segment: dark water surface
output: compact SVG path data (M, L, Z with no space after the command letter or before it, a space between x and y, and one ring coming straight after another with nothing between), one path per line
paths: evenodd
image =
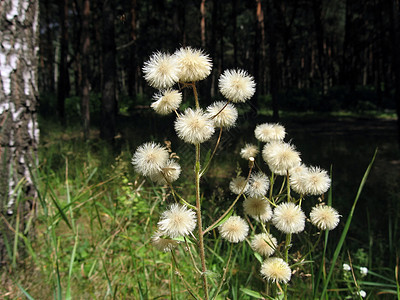
M290 141L301 154L303 162L307 165L319 166L329 171L332 165L333 185L333 206L337 208L343 217L341 224L343 228L364 173L377 148L378 153L369 177L358 203L348 239L355 248L364 248L378 244L383 252L387 253L389 245L397 245L400 235L397 230L400 218L400 153L397 141L396 120L349 118L340 119L331 117L325 120L317 119L289 119L279 121L287 130L285 141ZM235 171L239 165L245 173L246 163L239 156L240 149L246 142L258 144L253 134L255 126L269 120L254 114L239 118L238 124L243 124L223 134L220 148L217 153L215 161L203 183L203 189L206 197L212 195L226 199L231 198L228 188L230 179L236 175ZM161 143L165 140L171 141L173 150L184 160L188 160L188 172L185 176L191 176L193 168L189 166L193 161L193 146L182 143L176 136L173 126L174 117L160 117L148 112L144 112L131 118L123 127L123 135L130 143L133 149L147 141L154 140ZM204 155L218 136L214 133L214 140L201 146ZM338 236L342 230L337 230ZM391 238L393 244L388 244ZM316 199L311 200L315 203Z

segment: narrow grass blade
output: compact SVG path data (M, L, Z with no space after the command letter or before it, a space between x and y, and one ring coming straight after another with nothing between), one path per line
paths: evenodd
M367 179L375 159L377 153L377 149L376 149L372 159L367 168L360 184L352 207L339 241L334 253L330 268L324 286L320 299L324 298L327 291L330 280L334 270L337 259L341 251L345 239L350 226L355 209L359 198Z
M71 281L73 270L73 265L75 260L77 245L78 247L78 231L77 231L75 236L75 240L73 249L71 255L69 267L68 277L67 281L66 300L68 300L72 299L71 296Z
M264 296L262 295L258 292L248 289L249 288L242 288L244 287L240 288L240 291L244 294L245 294L254 298L260 299L264 299Z
M63 209L60 204L57 200L53 193L50 193L50 197L52 201L56 207L61 217L65 222L70 229L73 229Z
M34 299L22 286L18 283L15 284L18 286L18 287L27 298L27 299L31 300L35 300Z
M318 268L318 273L316 281L313 281L313 286L314 284L313 291L313 297L315 298L318 291L321 278L321 276L326 274L322 272L325 270L324 265L325 267L326 255L327 246L329 235L329 230L325 230L324 245L323 252L321 260L321 265L323 266ZM332 207L332 199L333 197L332 186L331 186L328 193L328 199L327 204ZM330 174L331 182L333 181L333 175L332 166L331 164L330 170ZM323 278L325 284L325 276ZM314 279L314 275L313 273L313 277Z

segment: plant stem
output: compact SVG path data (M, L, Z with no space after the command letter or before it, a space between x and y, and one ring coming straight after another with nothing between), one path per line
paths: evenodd
M191 85L192 87L195 100L196 109L199 109L200 107L199 102L198 95L196 87L195 82L191 83Z
M215 228L216 225L231 211L237 202L243 194L244 189L248 182L254 165L253 163L250 164L250 168L246 181L246 185L244 185L241 191L241 192L236 198L231 205L216 221L206 229L203 233L204 234Z
M201 211L200 190L200 144L196 144L196 152L195 171L195 175L196 197L196 209L198 230L199 236L199 240L198 244L200 257L201 261L202 271L201 275L203 280L204 298L205 300L209 300L208 291L208 287L206 275L206 264L204 246L203 236L202 219ZM195 88L193 85L193 89L195 92Z
M206 164L206 165L201 172L200 175L201 176L206 172L215 154L220 142L222 134L223 129L224 128L220 127L220 130L218 138L216 144L212 153L209 159Z
M293 234L289 233L287 235L286 233L285 251L285 260L287 264L289 261L289 250L291 242L292 235ZM291 202L290 189L289 175L289 171L287 171L287 178L286 182L287 192L287 202ZM284 299L287 300L287 284L284 284Z
M232 251L233 247L231 242L230 244L229 257L227 261L226 268L225 266L223 274L222 279L219 286L218 287L217 291L214 296L214 299L217 299L217 297L222 287L222 286L226 279L226 275L228 270L229 270L229 265L232 255Z

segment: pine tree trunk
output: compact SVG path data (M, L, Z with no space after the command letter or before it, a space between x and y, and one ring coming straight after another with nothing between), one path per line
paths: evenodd
M114 19L114 13L113 2L106 0L103 5L103 37L108 37L102 39L103 62L102 91L102 105L101 130L100 136L107 141L113 142L116 132L116 122L117 108L115 84L116 72L116 49L115 42Z
M37 151L39 135L36 112L37 106L37 75L38 25L38 0L2 0L0 4L0 39L1 43L0 52L0 72L1 76L0 87L0 215L0 266L5 260L5 242L9 242L13 232L6 224L15 227L15 219L19 219L19 232L25 232L25 219L34 212L36 191L32 176L37 164Z
M84 0L82 7L82 24L81 47L81 110L82 126L83 128L84 140L87 140L89 137L90 121L90 99L89 64L89 54L90 40L89 29L90 7L90 0Z
M395 90L395 94L394 96L395 100L397 117L398 127L398 142L400 146L400 59L398 54L400 45L400 36L399 32L400 28L400 0L393 0L393 6L392 27L392 41L393 55L392 53L393 61L394 76Z
M67 26L68 22L68 0L64 0L60 5L60 23L61 27L60 42L60 49L59 72L58 82L57 101L57 112L60 120L63 125L65 122L65 98L67 94L68 86L68 69L67 64L68 34L68 30Z
M206 15L205 0L201 0L200 8L201 18L200 26L201 28L201 44L203 49L205 49L206 45L206 20L205 22Z

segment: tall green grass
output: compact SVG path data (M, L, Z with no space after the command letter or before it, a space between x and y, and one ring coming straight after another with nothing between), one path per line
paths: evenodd
M198 288L198 275L192 273L192 261L185 253L188 246L183 242L172 260L170 255L156 251L150 243L159 215L158 207L165 205L169 190L163 187L156 187L134 174L130 162L131 152L127 147L116 156L109 147L97 139L85 144L78 137L64 133L64 139L54 133L44 139L41 151L41 164L37 170L31 170L38 190L37 218L30 220L36 235L26 236L18 229L18 222L13 228L16 238L7 242L7 250L11 268L2 270L2 285L0 289L0 298L9 299L25 298L30 299L189 299L188 286ZM344 295L354 295L343 279L341 263L347 261L346 238L356 206L374 159L373 158L363 178L339 240L334 248L329 248L327 233L304 242L298 253L303 253L294 267L297 273L289 287L290 294L303 299L325 299L340 298ZM217 238L217 234L214 229L208 233L210 238L205 250L210 254L208 264L209 271L210 295L212 299L257 299L268 298L266 292L268 288L259 273L258 258L246 244L231 248ZM396 268L382 274L373 270L374 266L370 267L369 277L359 279L356 283L368 292L400 298L397 263ZM25 257L21 253L21 248L27 249ZM332 201L333 195L329 194L328 202ZM323 243L313 246L318 239ZM183 278L181 274L194 274Z

